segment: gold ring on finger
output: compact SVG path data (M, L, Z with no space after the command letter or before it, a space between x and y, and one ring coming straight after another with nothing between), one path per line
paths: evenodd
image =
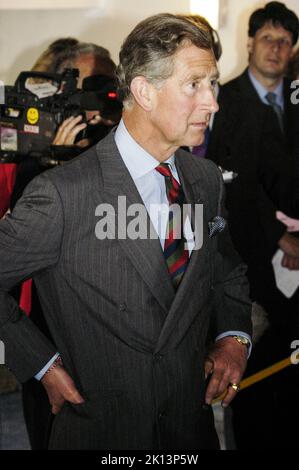
M230 387L236 392L238 392L240 389L240 384L232 383L230 383Z

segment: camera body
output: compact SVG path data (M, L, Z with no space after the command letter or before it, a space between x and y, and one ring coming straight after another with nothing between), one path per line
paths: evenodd
M86 110L99 110L102 117L108 119L116 112L121 113L122 105L118 99L115 81L109 77L101 76L89 77L83 81L82 89L77 88L78 69L67 69L62 75L37 72L21 72L16 81L14 86L6 86L4 90L4 103L0 105L0 163L18 162L28 156L40 158L52 153L51 146L58 128L63 121L70 116L84 115ZM44 80L48 81L55 91L49 97L40 85L39 95L31 91L34 87L39 88L39 84ZM32 82L31 88L25 88L28 80ZM84 83L87 83L86 89L84 89Z

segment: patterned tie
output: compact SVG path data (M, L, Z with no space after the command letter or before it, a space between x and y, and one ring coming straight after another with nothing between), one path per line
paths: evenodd
M165 240L164 251L164 255L173 285L177 289L182 279L188 264L189 258L189 252L185 248L185 239L183 233L183 222L182 211L181 209L177 214L175 210L170 210L169 214L167 230L168 235ZM166 191L169 205L177 204L182 209L184 199L184 195L181 186L172 175L169 165L162 162L156 169L159 173L165 177Z
M268 92L266 96L266 98L268 102L273 109L275 113L277 116L280 128L282 133L284 133L283 114L283 112L281 106L277 103L276 98L277 100L277 96L276 94L272 92Z

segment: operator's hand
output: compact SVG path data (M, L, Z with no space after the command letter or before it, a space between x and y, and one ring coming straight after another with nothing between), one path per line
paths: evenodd
M58 365L46 374L44 376L41 381L46 390L50 403L52 407L52 413L56 415L61 409L65 401L75 404L80 404L84 403L84 400L77 389L72 379L66 371L62 365Z
M88 124L93 124L91 125L98 124L104 125L110 127L114 126L118 124L119 120L118 118L114 120L102 117L99 111L86 111L86 118L88 122Z
M238 386L244 373L247 363L247 357L248 353L246 345L240 344L233 338L228 336L215 342L210 350L205 363L205 370L206 378L211 375L205 398L207 404L211 404L214 399L226 392L225 396L222 402L222 407L227 407L235 396L237 392L231 385L234 384Z
M82 119L82 115L75 116L77 117L72 116L63 121L59 127L52 145L73 145L76 137L82 130L86 128L86 123L81 123Z

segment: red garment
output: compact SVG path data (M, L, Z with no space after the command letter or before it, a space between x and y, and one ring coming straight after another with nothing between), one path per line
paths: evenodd
M15 180L16 172L16 164L0 164L0 218L2 218L8 209L10 204L10 199L13 189Z
M19 304L20 308L29 316L31 311L32 293L32 279L28 279L27 281L23 282L21 289L20 299Z
M0 219L2 218L9 208L10 204L10 200L14 185L15 181L16 173L16 164L0 164ZM21 289L20 302L20 308L25 311L29 316L31 308L31 293L32 279L25 281L22 285Z

